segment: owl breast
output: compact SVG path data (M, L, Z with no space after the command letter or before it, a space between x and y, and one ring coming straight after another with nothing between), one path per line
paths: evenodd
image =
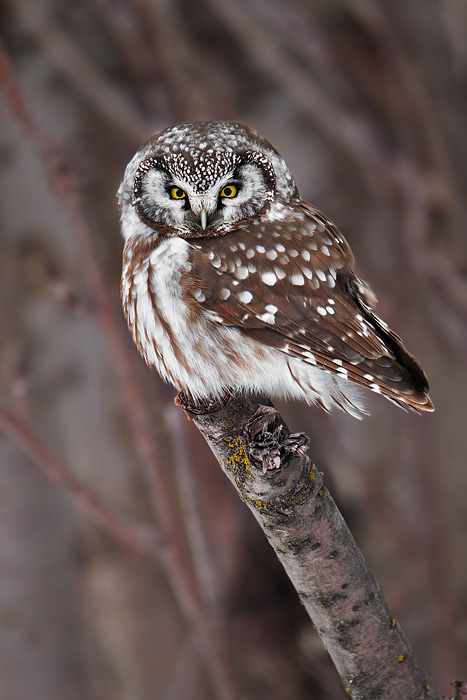
M124 312L135 342L148 365L156 368L163 378L182 391L189 391L194 397L213 396L219 395L238 378L239 374L251 369L259 372L260 363L268 352L248 341L241 343L238 330L219 327L213 315L200 310L196 280L191 278L190 245L183 239L174 237L154 242L153 250L141 252L133 248L130 241L125 248L122 281L122 296ZM253 367L256 360L259 367Z
M149 250L137 250L129 240L125 249L122 282L123 308L134 340L148 365L155 368L165 380L171 382L179 391L188 392L197 400L207 396L219 398L233 387L241 387L245 392L296 398L319 403L328 410L336 403L359 415L353 403L348 403L341 386L342 380L322 370L286 356L277 350L244 335L238 328L224 324L216 313L202 308L203 294L200 290L200 280L192 268L190 258L196 249L184 239L175 237L153 242ZM353 401L358 404L358 398L352 394Z

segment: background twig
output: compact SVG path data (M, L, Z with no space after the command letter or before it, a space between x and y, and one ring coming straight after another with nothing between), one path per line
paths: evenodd
M150 417L132 374L131 363L102 277L92 241L92 236L82 211L79 192L72 174L58 148L39 131L32 119L19 91L5 51L0 43L0 83L13 111L34 145L42 162L52 190L63 207L67 216L72 234L76 237L103 331L107 338L109 352L126 403L127 415L143 470L150 492L160 526L161 536L167 540L165 546L171 552L162 561L181 609L194 629L205 655L206 664L220 698L231 700L235 698L234 681L221 631L211 626L200 604L200 595L194 584L190 569L182 558L172 498L165 471L152 434Z

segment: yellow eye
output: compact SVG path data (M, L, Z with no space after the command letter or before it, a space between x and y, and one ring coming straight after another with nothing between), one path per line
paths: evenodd
M173 187L170 192L171 197L174 199L181 199L186 198L186 194L182 189L177 187Z
M237 189L238 188L233 185L226 185L222 190L220 194L221 197L230 198L234 198L237 194Z

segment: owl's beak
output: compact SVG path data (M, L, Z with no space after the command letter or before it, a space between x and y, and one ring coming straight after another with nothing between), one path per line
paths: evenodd
M206 193L200 193L202 194L197 194L190 197L191 214L196 224L200 225L202 230L205 231L210 223L216 207L216 201Z

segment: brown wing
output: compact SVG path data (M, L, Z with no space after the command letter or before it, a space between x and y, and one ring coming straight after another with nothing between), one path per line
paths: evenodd
M298 207L296 217L277 222L261 222L218 238L209 238L193 241L190 256L192 283L186 291L215 322L238 328L247 336L310 364L316 365L385 395L395 402L421 410L432 410L432 404L427 395L428 383L421 366L405 349L401 341L370 309L376 301L370 290L353 273L353 256L347 243L335 227L319 212L308 205Z

